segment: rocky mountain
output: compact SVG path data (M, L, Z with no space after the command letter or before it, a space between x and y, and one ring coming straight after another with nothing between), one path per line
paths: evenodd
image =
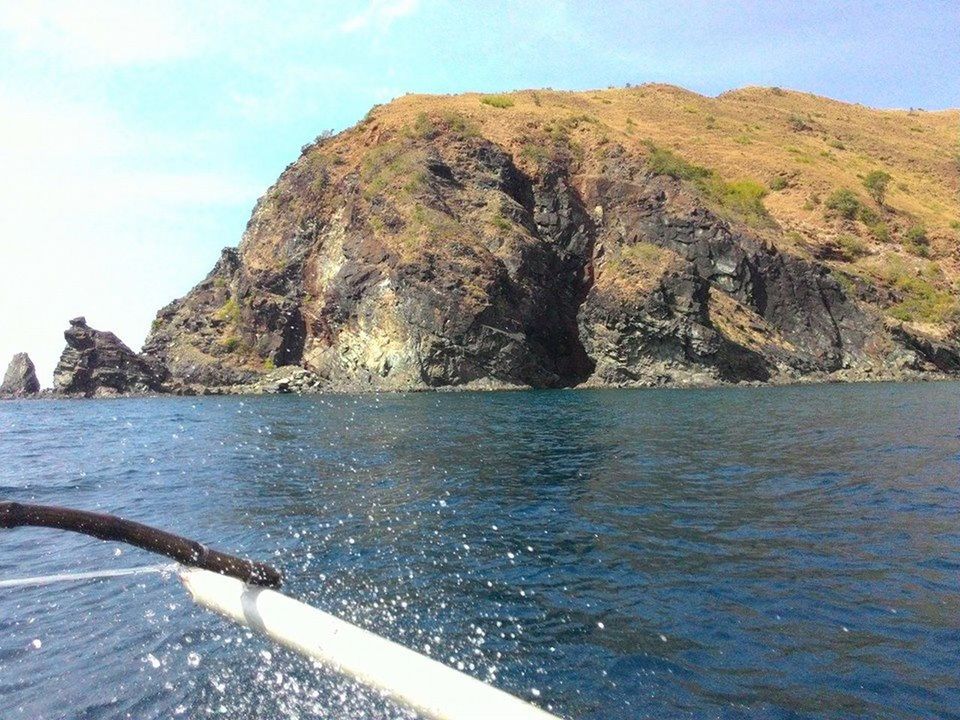
M23 397L34 395L40 391L40 384L37 377L34 364L27 353L17 353L13 357L7 368L0 386L0 396Z
M665 384L877 378L960 371L957 284L960 274L960 156L957 143L960 112L880 111L780 89L749 88L710 98L663 85L590 92L523 91L507 95L407 96L372 111L356 127L310 143L257 203L238 249L226 249L210 273L193 291L159 311L140 359L170 374L166 387L211 388L256 383L285 365L311 372L310 387L349 389Z

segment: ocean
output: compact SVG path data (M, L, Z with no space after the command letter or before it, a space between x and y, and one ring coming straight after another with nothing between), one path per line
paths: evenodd
M960 502L959 383L883 384L763 388L497 392L18 401L0 403L0 498L113 512L274 564L286 574L286 592L574 720L641 718L960 718ZM0 589L0 718L408 718L411 713L192 604L174 575L160 573ZM163 560L129 547L46 529L0 530L0 579L156 565Z

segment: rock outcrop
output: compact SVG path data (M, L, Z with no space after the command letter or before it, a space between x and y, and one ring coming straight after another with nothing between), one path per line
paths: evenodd
M0 396L24 397L36 394L40 391L40 384L37 377L34 365L27 353L17 353L13 357L6 370L0 389Z
M78 317L70 321L70 326L64 333L67 344L54 371L54 391L60 394L88 396L106 396L122 394L139 394L169 390L165 383L169 375L163 364L154 358L135 353L112 333L89 328L84 317Z
M848 246L828 234L819 246L835 248L833 255L809 250L817 230L789 231L762 204L763 186L727 184L719 175L636 138L601 121L605 106L586 95L552 95L552 110L535 94L523 112L453 99L404 100L379 110L354 129L310 145L257 203L238 249L226 249L210 274L187 295L160 310L143 355L169 370L174 382L197 389L276 386L274 368L301 367L309 379L283 388L348 390L799 381L803 379L900 377L907 373L960 373L960 355L944 290L901 273L911 260L902 249L883 249L894 258L874 272L841 259ZM909 313L939 317L932 336L922 322L893 322ZM615 99L634 108L638 95ZM947 287L928 267L917 269ZM741 109L743 97L729 100Z

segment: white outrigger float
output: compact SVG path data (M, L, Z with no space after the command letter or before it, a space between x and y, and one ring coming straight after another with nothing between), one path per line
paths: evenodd
M434 720L560 720L555 715L428 657L274 590L282 584L282 575L270 566L209 549L197 542L148 526L109 515L56 507L0 502L0 527L39 526L75 531L103 539L123 542L176 559L179 564L178 575L195 602L264 635L283 646L378 691L394 701Z

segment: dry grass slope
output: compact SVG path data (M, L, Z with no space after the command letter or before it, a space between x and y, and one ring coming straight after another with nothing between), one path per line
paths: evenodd
M850 287L871 288L892 322L908 322L926 332L943 336L957 319L957 299L960 286L960 111L880 110L778 88L747 87L712 98L667 85L644 86L581 92L530 90L495 95L405 96L375 109L356 127L306 150L297 167L268 192L250 225L268 231L290 202L315 203L350 173L359 170L367 194L387 193L418 235L457 236L458 228L441 227L417 205L417 183L411 138L428 139L440 133L487 137L510 151L520 167L533 175L555 152L567 152L580 174L597 173L609 149L618 146L649 161L677 161L692 174L682 176L715 206L790 252L820 258ZM889 175L881 201L869 179ZM620 258L623 263L660 265L664 258ZM494 217L489 224L509 229L502 219ZM268 265L270 257L253 260Z

